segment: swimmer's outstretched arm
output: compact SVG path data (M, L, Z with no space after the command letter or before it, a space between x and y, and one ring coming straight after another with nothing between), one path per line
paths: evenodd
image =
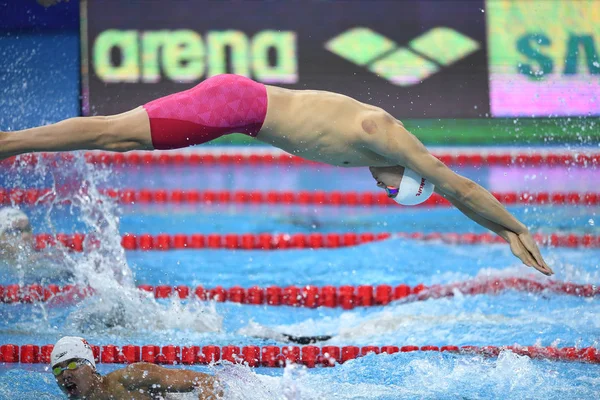
M470 219L492 231L509 243L511 250L515 256L522 260L525 265L536 269L536 262L532 255L524 246L519 239L518 235L502 226L497 224L482 217L466 207L461 203L452 197L436 189L435 191L454 205L458 209ZM553 272L548 266L549 272L543 271L539 271L547 275L553 274Z
M544 274L549 275L553 273L543 259L537 245L533 239L526 226L519 221L488 191L474 182L453 172L444 164L432 155L418 139L404 128L401 124L392 119L382 119L382 130L370 136L364 136L364 146L385 157L391 162L410 168L433 183L438 192L448 196L455 205L460 204L460 210L476 222L489 229L498 225L502 228L498 231L504 234L503 230L510 232L519 240L518 244L513 245L510 240L513 236L507 235L511 248L517 257L527 265L533 261L533 267ZM514 252L521 247L526 250L522 255L520 251Z
M165 368L154 364L139 362L114 372L118 374L115 378L129 390L143 390L147 393L178 393L191 392L198 389L200 399L214 399L221 398L222 394L218 380L213 376L206 374L189 370Z
M24 130L8 132L0 132L0 160L25 153L82 150L103 150L120 152L134 150L153 150L148 114L142 106L132 110L118 115L91 117L80 117L72 118L53 124Z

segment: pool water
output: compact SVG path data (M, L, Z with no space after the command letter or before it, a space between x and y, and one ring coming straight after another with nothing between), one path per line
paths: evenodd
M296 335L333 335L332 339L318 345L458 345L484 345L600 346L600 307L598 299L543 293L504 292L497 295L457 295L453 297L349 310L322 308L314 309L155 299L140 295L134 285L147 284L222 286L316 285L439 284L489 277L530 277L542 282L549 279L518 263L507 245L463 245L418 241L397 237L349 248L264 251L232 250L122 251L119 242L121 233L190 233L434 232L484 232L453 208L212 205L118 205L97 194L95 188L140 188L238 190L377 190L367 170L323 167L148 167L94 168L77 159L74 165L40 166L26 173L17 167L0 176L0 187L56 187L60 197L73 203L23 207L31 217L35 232L95 232L102 237L102 248L81 253L52 253L38 265L2 269L0 284L46 282L91 284L99 294L72 305L28 304L0 304L0 343L41 345L55 342L62 335L81 335L93 344L138 345L285 345L277 339L280 332ZM453 398L597 398L600 382L599 365L534 360L505 351L498 358L430 352L366 356L332 368L251 369L241 365L194 366L189 368L217 373L228 386L227 397L243 399L314 399L332 396L342 399ZM456 170L493 191L597 191L596 169L496 168L464 168ZM599 234L598 206L545 206L510 206L510 210L534 232L566 232ZM63 398L50 373L41 365L0 364L0 398L35 399ZM600 284L600 249L543 248L543 254L556 273L553 279L578 283ZM99 371L105 373L121 366L100 364ZM79 188L82 181L87 188L84 196ZM55 276L42 271L59 271Z

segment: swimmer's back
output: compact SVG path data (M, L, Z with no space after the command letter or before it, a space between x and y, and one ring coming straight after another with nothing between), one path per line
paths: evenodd
M301 157L340 166L369 166L386 164L383 158L364 148L359 144L365 134L361 127L361 120L368 118L369 113L384 113L381 109L360 102L343 94L313 90L291 90L267 85L268 107L265 122L256 138Z

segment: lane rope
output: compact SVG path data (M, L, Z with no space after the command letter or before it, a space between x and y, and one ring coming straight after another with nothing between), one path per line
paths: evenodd
M216 150L153 152L134 151L126 153L116 153L97 151L85 152L84 156L87 162L101 165L124 166L172 166L225 165L312 165L322 167L327 164L310 161L281 151L268 149L261 151L249 148L242 151L234 148L233 150L222 149ZM561 167L576 166L586 168L594 168L600 165L600 152L577 152L545 151L528 153L516 151L495 151L488 149L483 150L450 152L433 150L433 155L449 166L458 167L469 166L473 167L492 166L554 166ZM36 166L41 158L47 162L72 161L75 155L67 153L26 154L20 158L20 166ZM0 165L9 166L15 162L15 157L1 161Z
M206 301L227 302L252 305L287 306L312 308L323 307L333 308L338 307L347 310L357 307L385 306L395 301L410 302L432 299L452 297L459 293L466 295L475 295L484 294L495 295L510 290L528 293L552 293L589 298L600 296L600 286L591 284L582 284L549 280L541 281L526 278L508 277L477 279L441 285L426 286L422 283L412 287L405 284L394 286L385 284L377 285L362 285L356 286L348 285L337 287L329 285L320 287L311 285L300 287L293 285L285 287L275 285L264 288L256 286L248 288L237 286L226 288L219 286L211 288L200 286L192 287L184 285L173 286L167 285L139 285L139 289L158 299L175 298L183 300L193 298ZM43 286L38 284L26 285L11 284L0 287L0 303L28 303L47 302L71 304L93 294L93 288L71 285L59 286L54 284Z
M388 198L384 191L372 192L340 191L238 191L139 189L102 189L101 193L115 199L122 204L245 204L343 206L399 206L393 200ZM539 192L535 193L523 192L491 192L502 203L506 205L596 205L600 204L600 193L592 192ZM52 203L56 201L56 193L51 189L21 188L0 188L0 205L14 205L27 204L32 205ZM437 194L433 194L428 200L417 207L451 206L450 202ZM66 200L61 202L68 205L70 200Z
M511 351L517 354L537 359L591 363L596 364L600 363L600 350L593 347L577 348L573 347L511 346L456 346L452 345L440 346L427 345L423 346L331 346L258 346L254 345L240 346L222 346L208 345L204 346L148 345L141 346L133 345L118 346L109 344L101 346L91 345L96 363L109 364L128 364L142 361L148 363L173 365L178 364L188 365L201 364L209 364L221 361L242 364L252 367L284 367L289 364L301 364L309 368L322 367L331 367L370 354L388 354L416 352L443 352L491 357L497 357L501 351ZM53 345L24 345L2 344L0 348L0 361L10 364L49 364Z
M399 237L414 240L439 242L452 245L498 244L506 242L500 237L490 233L475 234L471 233L441 232L424 233L420 232L385 232L377 233L367 232L361 233L347 232L345 233L312 233L272 234L268 233L224 234L211 233L205 234L135 234L126 233L121 238L121 244L125 250L156 251L212 249L251 250L319 249L330 249L353 246ZM71 234L35 234L35 249L41 250L47 247L59 245L72 251L81 252L85 249L98 248L102 241L96 236L79 233ZM542 246L576 248L600 248L600 235L564 233L540 234L533 234L533 239Z

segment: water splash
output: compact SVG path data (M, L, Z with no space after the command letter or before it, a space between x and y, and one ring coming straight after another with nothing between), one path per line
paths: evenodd
M474 398L538 398L542 399L568 397L593 398L596 392L594 370L588 366L572 364L558 371L552 363L533 361L526 357L516 355L511 352L502 352L497 359L467 356L457 356L446 354L419 354L369 355L332 368L309 370L300 366L287 366L281 376L266 376L239 365L226 367L216 374L227 388L226 399L316 399L332 397L342 399L388 399L411 398L437 399ZM578 375L583 385L574 389L568 381Z
M67 317L66 327L87 335L96 335L100 332L126 337L139 332L173 331L218 332L222 331L223 317L218 314L214 303L204 303L197 301L182 303L178 298L166 303L159 303L151 296L134 289L123 291L109 300L97 295L89 298Z
M51 192L45 197L44 221L53 235L58 232L54 216L59 211L64 212L65 206L68 213L85 231L84 252L74 253L59 245L45 252L64 271L69 271L71 276L67 283L92 288L94 295L77 304L65 317L59 310L60 318L67 321L59 330L69 334L97 335L106 332L158 331L171 330L190 330L196 332L214 332L222 330L222 318L217 312L214 304L206 304L193 301L184 304L179 301L159 302L136 288L133 274L127 263L125 252L120 242L121 235L119 229L120 209L115 201L102 194L101 187L113 184L110 170L96 167L88 163L80 153L72 161L40 159L33 169L32 174L40 182L51 180ZM46 320L56 322L54 309L40 305L46 312ZM24 168L23 161L17 159L16 166ZM45 267L37 265L34 269L46 271ZM37 275L45 276L48 272Z
M20 369L11 369L0 375L0 398L4 399L45 400L52 400L65 399L57 386L53 377L50 373L41 373L32 371L28 371Z

